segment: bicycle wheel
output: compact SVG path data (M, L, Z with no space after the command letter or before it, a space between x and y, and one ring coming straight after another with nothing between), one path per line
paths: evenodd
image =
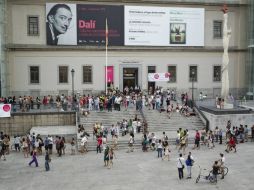
M226 167L224 167L224 176L226 176L228 172L228 168Z
M196 180L196 183L198 183L200 179L200 175L199 174Z
M210 176L209 179L211 183L217 183L217 180L214 176Z

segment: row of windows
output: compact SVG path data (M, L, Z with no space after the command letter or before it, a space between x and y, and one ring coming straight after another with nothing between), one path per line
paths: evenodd
M28 16L27 18L28 28L27 26L28 30L27 31L28 35L34 36L38 36L39 34L39 17L37 16ZM223 34L222 30L223 25L223 21L219 20L214 20L213 23L213 37L216 38L222 38Z
M65 84L69 82L69 78L68 78L70 73L69 70L68 66L59 66L58 69L58 80L59 84ZM30 84L39 84L40 82L40 70L39 66L30 66ZM92 83L92 66L83 66L83 83Z
M198 72L198 67L196 66L189 66L189 81L197 82L198 80L197 76ZM221 80L221 66L213 66L213 82L220 82ZM168 66L168 71L170 74L170 78L169 82L171 83L175 83L177 78L176 66Z
M65 84L69 82L69 74L70 74L68 66L59 66L58 69L58 80L59 84ZM39 66L30 66L30 84L39 84L40 82L40 75ZM83 66L83 83L92 83L92 66ZM189 66L189 81L197 82L198 80L197 76L198 71L198 67L196 66ZM220 82L221 80L221 66L213 66L213 81L216 82ZM170 78L169 82L171 83L175 83L177 78L177 75L176 66L168 66L168 71L170 74ZM148 66L148 73L155 73L156 71L156 67L154 66Z

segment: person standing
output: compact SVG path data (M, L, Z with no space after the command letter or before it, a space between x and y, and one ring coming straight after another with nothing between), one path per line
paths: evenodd
M30 167L33 162L34 162L36 166L37 167L38 167L38 163L36 153L37 155L36 148L33 148L32 152L31 153L32 159L29 163L29 165Z
M134 138L134 134L132 133L130 134L129 143L129 148L127 152L127 153L132 152L133 152L134 148L133 150Z
M72 138L71 145L71 155L75 155L75 140L76 139Z
M49 162L51 161L48 151L46 151L45 160L45 170L48 171L50 170Z
M187 179L190 179L191 177L191 171L194 161L193 157L192 156L190 151L189 154L187 158L185 164L186 162L187 170Z
M195 139L195 144L193 148L193 149L197 149L195 148L200 149L200 134L198 130L196 130Z
M219 165L221 172L222 176L221 179L224 179L224 171L225 159L224 154L220 153L220 157L219 162L221 162L217 164Z
M219 144L222 144L222 135L223 137L222 129L220 129L218 133L219 139Z
M177 165L179 177L180 180L183 179L184 175L183 171L184 167L185 160L182 156L182 154L179 154L179 158L177 158Z
M218 161L215 161L213 165L213 170L212 170L214 181L217 182L217 177L220 166L218 165Z
M159 139L159 143L158 141L157 146L158 158L162 158L162 153L163 147L161 139Z

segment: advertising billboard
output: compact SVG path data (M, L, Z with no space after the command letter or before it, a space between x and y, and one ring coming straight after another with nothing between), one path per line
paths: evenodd
M124 45L124 6L97 5L77 4L66 4L46 3L46 23L47 45L105 45L105 37L106 19L107 17L108 29L108 45L120 46Z
M77 7L77 15L78 29L77 31L78 45L105 45L105 39L106 19L107 17L108 29L108 45L120 46L124 46L124 16L123 14L124 10L123 6L98 5L92 5L78 4Z
M204 8L190 8L168 7L153 7L129 6L125 6L125 45L134 46L204 46Z
M46 31L47 45L77 45L77 33L76 4L65 4L47 3L46 6Z

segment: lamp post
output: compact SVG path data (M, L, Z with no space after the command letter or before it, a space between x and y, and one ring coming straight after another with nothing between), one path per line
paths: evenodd
M192 108L194 105L194 78L195 72L193 69L191 72L191 77L192 75L191 79L192 77Z
M77 120L79 125L80 121L80 92L77 92L77 102L78 106L77 110L78 108L77 113Z
M74 78L75 70L73 69L71 70L72 80L72 110L74 110Z

